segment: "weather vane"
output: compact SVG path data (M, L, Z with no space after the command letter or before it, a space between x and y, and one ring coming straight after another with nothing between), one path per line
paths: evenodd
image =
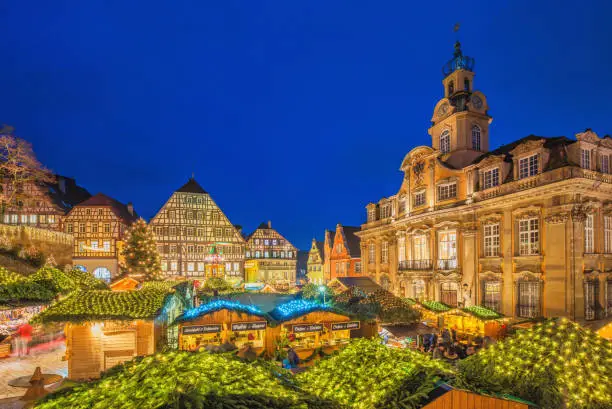
M455 23L454 27L453 28L453 32L456 33L456 41L459 41L458 33L460 28L460 23Z

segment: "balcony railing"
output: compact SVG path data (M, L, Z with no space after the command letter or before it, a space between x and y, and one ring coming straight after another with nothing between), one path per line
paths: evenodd
M458 265L457 260L458 259L438 259L437 262L437 269L442 270L451 270L456 269Z
M399 271L418 270L430 270L433 268L432 259L423 259L421 260L404 260L399 262Z

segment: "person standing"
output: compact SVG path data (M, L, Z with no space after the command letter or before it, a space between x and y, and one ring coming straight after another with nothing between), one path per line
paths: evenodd
M33 328L27 321L19 327L16 333L17 334L16 343L17 352L19 357L26 356L29 354L29 344L31 340Z

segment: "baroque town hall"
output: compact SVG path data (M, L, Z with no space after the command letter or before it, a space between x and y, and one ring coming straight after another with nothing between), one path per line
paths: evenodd
M563 137L528 136L490 151L488 102L484 94L474 88L474 59L463 55L458 42L453 57L444 67L444 95L435 106L430 131L432 145L415 147L406 155L400 167L405 176L397 194L367 205L367 220L360 233L363 270L379 283L402 296L438 300L451 305L483 305L507 315L516 317L565 316L579 321L600 319L612 313L612 172L611 168L612 136L600 137L589 129L576 135L576 140Z

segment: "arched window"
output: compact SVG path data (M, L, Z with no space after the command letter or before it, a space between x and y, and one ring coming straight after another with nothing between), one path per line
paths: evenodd
M472 128L472 148L475 150L480 151L481 149L481 129L478 125L474 125Z
M425 282L422 280L414 280L412 283L412 297L420 301L421 301L425 299L426 292L425 287Z
M440 136L440 151L443 153L449 153L450 151L450 134L448 130L445 130Z
M452 95L454 92L454 82L452 81L450 81L448 85L448 96Z
M93 272L94 277L102 280L108 283L111 279L111 273L109 269L105 267L97 267Z
M465 78L464 81L464 89L465 91L469 91L470 89L470 80L467 78Z
M442 282L440 288L440 298L441 302L453 307L457 307L458 303L458 286L456 282Z

